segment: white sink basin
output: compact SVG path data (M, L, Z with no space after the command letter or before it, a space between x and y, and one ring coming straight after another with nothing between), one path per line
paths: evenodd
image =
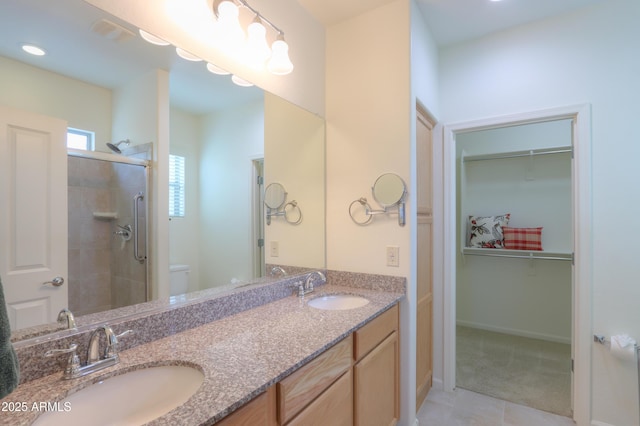
M106 379L72 394L57 405L58 411L46 412L37 418L33 425L53 426L58 425L142 425L165 414L184 403L197 391L204 380L203 372L190 367L172 365L140 369Z
M336 294L334 295L327 295L314 298L308 301L308 305L314 308L328 310L347 310L361 307L367 305L370 301L364 297L346 294Z

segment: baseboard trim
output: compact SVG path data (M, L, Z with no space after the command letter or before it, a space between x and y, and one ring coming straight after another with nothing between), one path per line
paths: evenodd
M591 425L594 426L615 426L608 423L602 422L596 420L592 420Z
M572 342L570 337L551 335L521 330L495 326L472 322L471 321L457 320L456 323L457 325L489 331L525 337L565 344L571 344Z

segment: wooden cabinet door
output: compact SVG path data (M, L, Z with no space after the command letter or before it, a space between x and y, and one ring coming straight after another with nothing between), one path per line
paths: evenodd
M218 424L222 426L252 426L256 425L273 426L277 426L276 415L276 391L274 385L265 392L258 396L242 407L228 416L221 420Z
M345 372L351 368L352 346L352 338L349 336L277 384L278 402L278 419L281 424L286 423L323 392L339 377Z
M432 384L432 317L433 303L432 280L432 227L433 223L432 170L432 136L433 124L422 110L418 108L416 123L417 199L417 317L416 332L416 411L420 408Z
M335 382L290 422L286 426L322 426L326 425L339 426L351 426L353 423L353 396L352 375L351 370L349 370Z
M378 346L354 366L354 393L355 413L354 424L358 426L387 426L396 424L399 417L399 357L398 332L393 332Z

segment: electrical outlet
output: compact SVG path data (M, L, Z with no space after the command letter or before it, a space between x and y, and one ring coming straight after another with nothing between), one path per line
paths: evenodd
M387 246L386 250L387 266L399 267L399 247L397 246Z
M278 241L271 241L270 244L270 256L273 257L279 257L279 245Z

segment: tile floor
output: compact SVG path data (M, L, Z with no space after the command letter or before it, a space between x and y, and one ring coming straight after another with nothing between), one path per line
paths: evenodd
M483 395L462 389L457 389L453 392L447 392L432 388L418 413L417 418L420 426L540 426L575 426L573 420L567 417L557 415Z

